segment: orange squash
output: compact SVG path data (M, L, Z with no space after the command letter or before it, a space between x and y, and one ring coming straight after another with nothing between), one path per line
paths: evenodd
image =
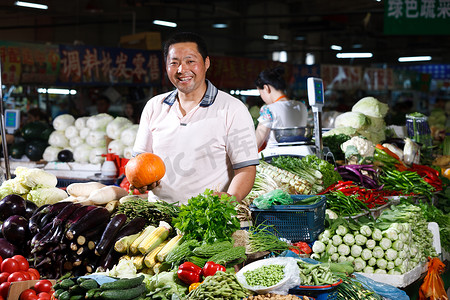
M126 177L130 184L137 188L141 188L145 186L149 185L161 179L165 174L165 165L162 159L158 156L152 153L147 152L138 155L130 159L125 166L125 173Z

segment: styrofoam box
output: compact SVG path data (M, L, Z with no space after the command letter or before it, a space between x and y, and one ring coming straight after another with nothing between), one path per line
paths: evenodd
M400 288L405 287L409 285L421 277L422 273L427 272L427 262L418 265L410 271L406 273L401 275L379 274L359 273L362 275L373 280L383 283L389 284ZM439 228L438 224L434 222L430 222L428 225L428 229L432 232L433 236L433 246L435 247L437 254L441 254L441 248L440 239Z

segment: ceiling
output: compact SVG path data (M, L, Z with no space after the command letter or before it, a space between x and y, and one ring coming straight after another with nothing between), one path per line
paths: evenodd
M163 40L175 31L195 31L204 36L208 42L210 54L270 59L273 51L287 51L289 63L305 63L306 53L313 53L316 58L315 63L336 64L360 64L373 65L396 64L398 56L432 55L433 59L432 63L443 64L450 64L450 36L387 36L383 34L384 1L368 0L282 0L275 1L261 0L233 0L229 1L211 0L73 0L69 1L55 0L46 0L33 1L47 4L50 8L46 11L14 7L14 0L2 0L0 6L0 36L2 40L29 42L40 42L58 44L81 44L99 46L119 46L120 36L149 31L160 31ZM373 59L341 60L336 59L336 51L329 49L332 44L343 46L343 51L352 52L374 52ZM178 28L161 27L151 23L155 18L178 23ZM211 27L214 22L226 22L229 27L225 29L216 29ZM280 39L276 41L262 40L264 34L280 35Z

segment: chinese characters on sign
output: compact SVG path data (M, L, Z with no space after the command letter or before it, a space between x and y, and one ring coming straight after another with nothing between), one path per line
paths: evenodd
M385 11L384 34L409 34L413 35L424 34L431 35L450 34L450 0L387 0L385 6Z

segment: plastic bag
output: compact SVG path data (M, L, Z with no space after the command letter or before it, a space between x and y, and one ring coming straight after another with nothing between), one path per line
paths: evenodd
M300 277L300 270L297 263L295 259L291 257L278 257L274 258L269 258L256 261L250 264L245 266L237 274L236 272L236 277L242 286L259 294L271 293L276 294L283 295L287 295L290 289L300 285L301 282ZM284 265L284 276L282 280L278 283L272 287L256 286L252 286L248 285L244 273L248 271L254 270L265 265Z
M290 195L286 192L280 189L275 189L258 197L253 200L253 204L259 209L268 209L274 205L288 205L293 203L293 200Z
M443 280L441 276L445 268L445 264L440 261L438 257L428 258L428 272L420 288L419 293L419 300L443 300L448 299L444 286Z

